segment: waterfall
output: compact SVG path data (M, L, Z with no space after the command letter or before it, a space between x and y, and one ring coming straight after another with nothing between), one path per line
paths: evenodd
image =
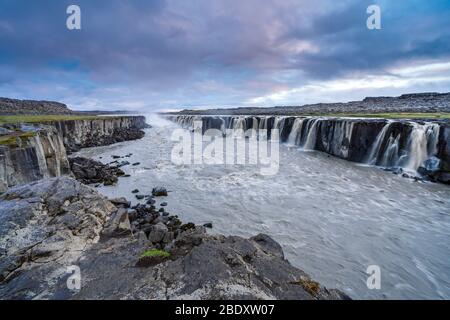
M305 150L318 150L345 159L355 161L361 161L371 165L376 165L388 168L395 168L400 167L410 172L416 172L422 166L430 170L439 169L440 161L438 151L440 123L436 122L421 123L423 122L387 120L383 124L377 120L369 121L365 120L360 123L356 120L328 118L300 117L274 116L222 116L208 117L188 115L173 118L181 127L188 128L192 127L195 121L202 121L207 127L220 128L224 133L226 129L243 130L251 129L256 130L258 135L262 134L265 130L278 129L289 145L301 147ZM376 137L372 143L367 145L366 141L369 136ZM367 134L367 137L355 137L356 132L363 135Z
M256 131L256 133L259 127L259 121L257 120L260 120L256 117L252 117L253 122L252 125L252 129Z
M270 118L266 117L263 117L265 118L262 118L259 124L259 129L269 129L267 128L268 120Z
M237 117L239 118L234 118L233 125L233 129L236 130L245 130L245 117Z
M293 125L290 133L288 139L288 144L293 145L299 145L301 140L301 134L305 118L296 118Z
M392 122L393 121L387 121L387 122L376 138L376 139L371 148L371 150L367 159L366 163L370 164L371 165L375 165L379 156L379 153L382 147L386 134L388 131Z
M410 122L413 127L408 139L408 151L407 155L405 168L411 170L415 171L428 159L436 154L437 148L437 144L439 133L439 125L427 123L423 125L414 122Z
M399 155L398 157L399 150L399 146L400 134L395 137L395 138L391 135L388 140L387 143L386 147L381 160L380 166L387 167L391 167L396 166L399 162Z
M307 134L307 138L305 143L303 147L303 149L308 150L314 150L315 148L317 137L317 124L319 123L320 119L313 119L308 126Z

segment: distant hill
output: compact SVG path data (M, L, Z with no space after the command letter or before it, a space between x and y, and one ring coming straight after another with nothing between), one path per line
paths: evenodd
M225 109L183 110L179 112L170 112L165 114L210 115L315 115L338 114L342 113L348 114L405 113L417 113L450 112L450 93L415 93L413 94L405 94L398 97L368 97L361 101L355 101L343 103L321 103L296 106L258 107L245 107Z
M0 98L0 116L13 115L83 115L96 115L119 114L129 114L133 112L121 110L105 111L96 110L90 111L75 111L68 108L65 104L57 102L51 101L23 100L6 98Z
M75 112L71 110L64 104L58 102L48 101L22 100L6 98L0 98L0 115L19 115L23 114L32 115L43 115L50 114L54 115L61 114L74 114Z

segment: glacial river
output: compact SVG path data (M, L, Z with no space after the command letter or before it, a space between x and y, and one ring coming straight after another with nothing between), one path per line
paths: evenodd
M280 168L275 176L264 176L256 165L176 165L170 160L174 143L170 138L177 125L154 117L148 117L148 122L154 125L141 140L82 150L78 154L107 163L113 161L111 155L134 154L129 158L123 159L132 163L141 162L138 166L126 166L122 169L132 177L120 179L117 186L98 188L107 197L125 196L130 199L135 199L131 191L137 188L144 194L149 194L154 186L165 186L171 191L169 197L157 200L168 202L167 212L179 215L184 222L204 223L212 222L214 227L210 232L248 237L260 233L268 233L281 244L289 261L329 288L337 288L358 299L432 299L450 299L450 187L440 184L416 182L380 169L338 159L319 152L305 151L285 145L280 146ZM379 266L381 273L381 289L368 289L366 269L372 265Z

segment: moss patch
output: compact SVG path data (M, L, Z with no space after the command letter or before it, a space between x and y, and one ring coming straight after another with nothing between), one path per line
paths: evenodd
M152 257L157 257L168 258L170 257L170 253L167 252L162 250L154 249L150 249L152 250L145 251L141 256L141 258Z
M10 135L2 136L0 136L0 145L4 145L13 147L17 147L18 143L17 139L21 139L23 141L21 142L26 142L30 137L34 137L36 134L36 132L30 132L22 133L18 132L18 133Z
M306 278L301 278L301 279L297 281L292 283L293 284L299 285L303 287L307 292L313 296L317 296L317 295L319 292L320 288L320 284L310 279Z
M144 252L140 257L137 263L136 264L137 267L141 267L145 268L154 266L163 262L169 258L171 256L170 253L162 250L155 249L151 249Z

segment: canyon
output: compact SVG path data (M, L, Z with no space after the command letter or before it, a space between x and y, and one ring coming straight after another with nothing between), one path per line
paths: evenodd
M67 154L77 151L81 148L111 144L122 141L142 138L144 133L141 129L146 128L145 117L139 116L122 116L118 117L106 117L98 119L53 121L41 123L32 123L6 124L1 126L10 133L21 132L16 136L12 135L13 140L0 146L0 192L5 191L9 187L45 178L56 177L69 174L70 170Z
M206 228L192 223L182 224L178 217L165 212L162 203L159 212L155 206L155 197L168 196L164 188L155 188L152 195L140 196L147 204L130 205L126 198L108 199L97 190L69 177L73 176L88 183L94 180L100 182L105 179L97 175L115 173L119 170L85 158L68 158L70 154L84 148L104 146L142 138L145 133L140 129L149 128L144 117L112 117L107 119L67 120L54 122L9 124L2 125L8 138L0 150L3 167L0 175L3 189L0 198L0 299L9 299L245 299L349 299L347 295L337 290L325 288L286 260L281 246L267 235L261 234L248 238L207 233ZM75 290L68 285L72 270L81 270L82 287ZM118 183L109 179L104 181L105 186ZM91 177L92 169L99 171Z

